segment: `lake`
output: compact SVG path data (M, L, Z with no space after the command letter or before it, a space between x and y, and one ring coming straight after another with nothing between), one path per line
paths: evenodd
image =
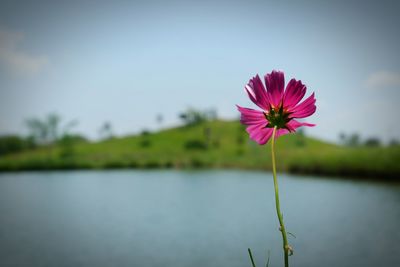
M259 266L265 266L267 251L270 250L270 267L283 266L281 239L276 216L272 175L265 172L231 171L144 171L123 170L119 171L24 172L0 174L0 266L59 266L108 266L171 266L178 267L223 266L238 267L251 266L246 249L251 248ZM297 236L289 238L295 254L290 259L291 266L364 266L400 266L400 184L391 184L278 174L282 210L287 229Z

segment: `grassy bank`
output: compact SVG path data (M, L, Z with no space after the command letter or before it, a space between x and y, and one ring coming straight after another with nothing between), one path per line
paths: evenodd
M0 157L0 170L5 171L57 169L98 169L121 168L216 168L271 169L270 146L260 146L249 140L244 128L237 122L215 121L194 126L175 128L166 130L156 133L143 133L139 135L112 139L95 143L85 142L62 144L40 148ZM296 134L282 136L277 141L278 165L279 171L298 173L364 177L371 177L383 179L395 179L400 177L400 147L344 147Z

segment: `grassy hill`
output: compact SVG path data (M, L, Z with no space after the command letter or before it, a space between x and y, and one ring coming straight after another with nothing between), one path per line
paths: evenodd
M80 142L59 144L4 156L0 156L0 170L6 171L21 170L64 169L107 168L216 168L271 169L270 145L260 146L250 140L242 125L238 122L214 121L203 123L199 125L175 128L166 130L156 133L144 133L140 135L117 138L99 142ZM400 177L400 147L360 147L350 148L327 143L313 138L306 137L300 134L292 134L280 137L277 141L277 154L278 170L290 172L363 177L367 176L382 179L392 179Z

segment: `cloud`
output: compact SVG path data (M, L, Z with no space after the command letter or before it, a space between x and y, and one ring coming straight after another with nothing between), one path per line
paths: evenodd
M400 72L388 71L380 71L378 72L372 73L367 79L365 83L368 88L375 89L384 89L389 88L400 87Z
M0 27L0 63L13 71L20 73L24 73L33 74L37 73L42 70L44 66L48 64L48 59L44 56L32 55L27 52L22 50L18 48L18 44L24 40L24 36L23 33L10 31Z

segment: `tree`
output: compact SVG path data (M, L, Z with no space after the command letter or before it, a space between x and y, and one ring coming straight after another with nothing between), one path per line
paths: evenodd
M101 127L99 130L100 138L105 140L110 139L113 137L112 126L112 124L111 123L106 121Z
M182 112L178 115L179 117L183 122L185 126L193 126L216 117L216 112L212 111L207 111L203 112L196 110L192 108L190 108L183 112Z
M42 120L36 118L32 118L25 121L28 128L30 133L29 132L30 137L35 144L46 144L48 141L48 128L45 122L46 121L40 121Z
M367 146L376 147L381 145L381 140L380 142L379 138L373 137L369 138L363 143Z
M77 125L77 121L75 120L70 121L61 128L61 121L62 121L60 116L54 113L49 113L44 119L36 118L31 118L26 120L26 125L29 131L29 139L36 145L45 145L52 144L58 141L66 135L69 135L70 130Z
M71 133L71 130L78 125L78 121L76 120L70 120L63 128L61 137L58 141L59 144L61 148L60 155L63 159L67 160L71 160L74 158L75 152L75 144L78 142L86 141L86 138L82 136L75 134Z
M215 108L212 108L204 112L206 118L209 120L216 120L218 118L217 111Z
M164 119L162 114L160 113L161 114L157 114L156 119L157 122L160 126L162 124Z
M50 142L54 142L58 140L59 138L59 126L61 119L61 117L54 113L52 113L47 116L45 124L47 128L48 140Z
M341 144L345 145L346 143L346 138L347 138L345 133L344 132L340 132L339 135L339 139Z
M9 135L7 136L0 136L0 155L3 155L11 153L18 152L26 148L27 148L27 141L20 137L15 135Z
M351 137L348 137L347 144L350 146L358 146L360 143L360 138L359 134L355 133L354 133L349 136Z

